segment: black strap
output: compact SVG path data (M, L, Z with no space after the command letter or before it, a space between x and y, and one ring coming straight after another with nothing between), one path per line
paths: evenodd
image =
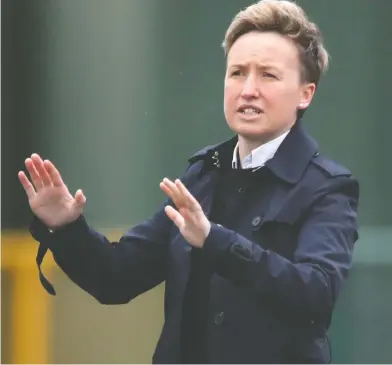
M30 232L32 236L36 241L40 243L39 246L36 258L36 261L39 273L39 278L41 283L48 293L52 295L56 295L53 285L49 282L43 274L41 269L41 265L44 257L48 249L48 245L47 244L50 232L44 224L40 221L38 217L34 216L33 215L33 219L30 225Z
M39 273L39 278L41 283L48 293L52 295L57 295L53 286L47 279L43 274L41 269L41 265L43 261L43 259L48 249L49 248L42 243L39 246L36 258L36 262L38 267Z

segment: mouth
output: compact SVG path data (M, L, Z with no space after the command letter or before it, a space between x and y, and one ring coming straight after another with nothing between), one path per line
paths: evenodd
M263 110L255 106L244 105L237 109L237 112L244 116L249 117L255 117L263 113Z

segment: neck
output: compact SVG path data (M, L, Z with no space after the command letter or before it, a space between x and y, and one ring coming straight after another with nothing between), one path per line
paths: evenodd
M267 142L255 141L250 141L240 136L238 138L238 149L239 155L241 162L242 163L246 156L248 156L255 149Z
M246 156L248 156L252 151L261 146L277 138L286 132L288 130L284 130L280 132L281 133L265 136L264 138L252 139L247 138L243 136L238 135L238 149L239 155L241 162L242 163Z

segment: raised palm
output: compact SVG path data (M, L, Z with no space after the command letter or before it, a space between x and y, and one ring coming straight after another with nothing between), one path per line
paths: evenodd
M76 220L82 214L86 199L81 190L78 190L74 196L72 196L63 181L60 174L54 165L48 160L43 161L39 155L34 154L25 161L26 167L30 176L31 182L23 171L18 172L19 179L27 195L32 212L50 229L57 229Z

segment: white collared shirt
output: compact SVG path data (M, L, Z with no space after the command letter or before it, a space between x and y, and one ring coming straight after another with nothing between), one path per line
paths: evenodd
M278 137L266 143L251 151L251 154L245 157L242 163L242 169L254 168L253 169L262 167L269 160L273 157L281 144L288 134L289 130ZM238 142L234 149L232 163L233 170L238 168L237 154L238 147Z

